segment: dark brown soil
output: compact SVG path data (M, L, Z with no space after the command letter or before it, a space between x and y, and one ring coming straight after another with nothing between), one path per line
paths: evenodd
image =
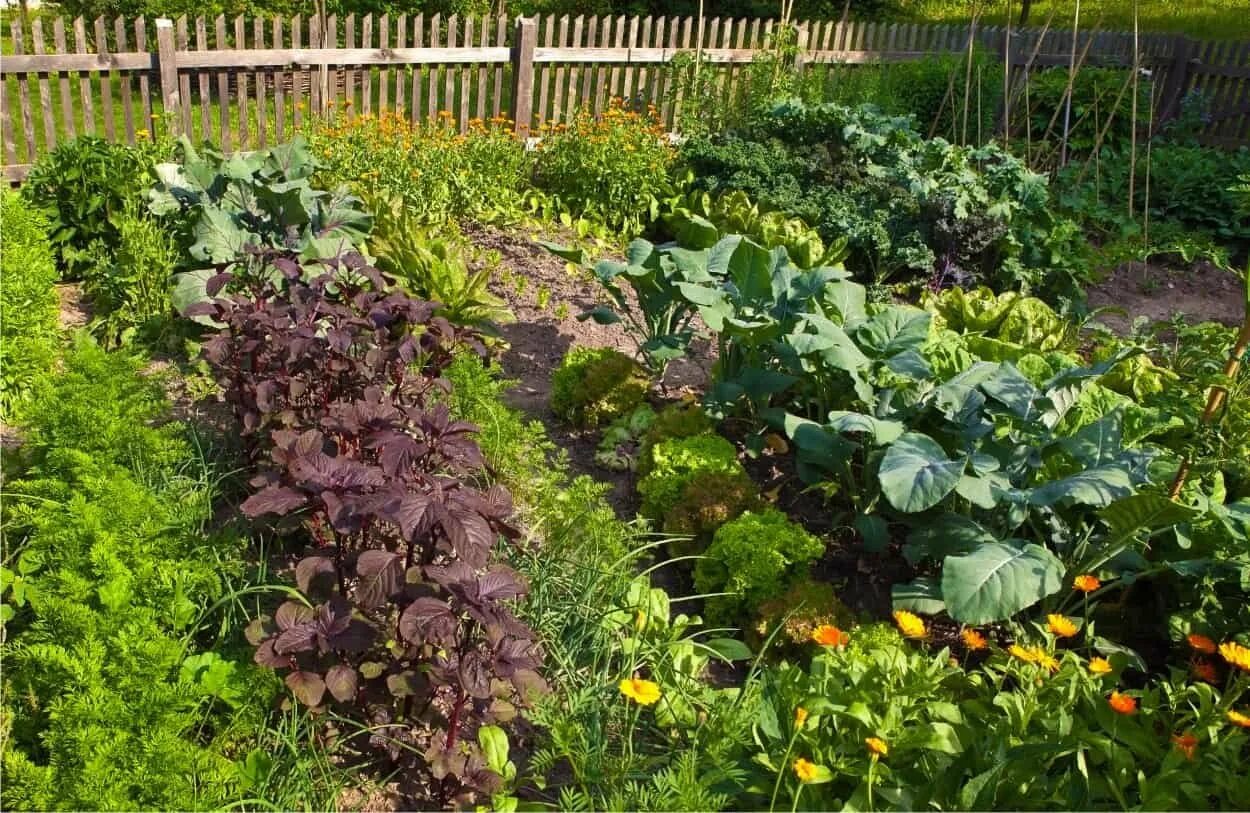
M1123 313L1107 313L1099 316L1097 320L1120 334L1130 333L1134 319L1143 317L1152 322L1169 320L1176 314L1182 314L1191 325L1207 321L1215 321L1231 326L1240 325L1245 315L1244 284L1236 275L1218 268L1202 260L1187 266L1131 262L1121 265L1088 291L1089 308L1117 308Z
M610 347L633 356L637 346L620 324L601 325L589 319L582 321L576 316L605 302L600 285L581 270L572 268L537 244L537 239L569 243L572 239L562 234L532 235L520 230L507 230L476 224L466 224L462 230L481 252L475 263L485 264L487 252L497 252L499 260L490 290L507 301L517 320L499 328L508 346L499 358L505 375L518 383L508 392L509 404L542 421L553 441L568 452L573 473L590 475L612 487L607 499L620 516L631 519L637 507L633 478L629 472L612 472L596 465L593 460L600 433L575 431L558 422L548 407L551 375L571 346ZM657 399L673 399L686 391L700 391L707 380L707 343L696 343L692 360L681 360L670 365Z

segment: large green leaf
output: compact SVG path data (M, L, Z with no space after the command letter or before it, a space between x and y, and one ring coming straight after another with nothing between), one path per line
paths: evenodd
M884 445L892 443L902 435L906 427L902 422L880 419L862 413L836 410L829 413L829 426L839 433L862 433L870 435L873 443L877 445Z
M1031 504L1041 506L1051 506L1061 502L1099 507L1110 505L1114 501L1128 496L1134 492L1134 486L1130 472L1124 468L1113 464L1088 469L1070 476L1046 483L1030 492L1028 499Z
M888 448L880 464L879 477L882 492L896 509L910 513L922 511L935 506L955 489L965 468L966 460L951 460L937 443L926 435L918 433L905 433Z
M233 262L242 255L245 246L259 243L258 237L237 225L233 217L225 211L214 206L204 206L200 218L195 222L194 229L195 242L189 249L191 256L199 261L215 264L225 264Z
M1142 493L1118 499L1099 511L1099 516L1106 522L1114 536L1118 538L1125 538L1141 530L1157 530L1194 519L1199 512L1160 494Z
M1003 542L992 542L963 555L946 557L942 574L942 594L948 612L954 620L968 624L982 624L1006 619L1061 589L1063 583L1064 565L1051 552L1036 544L1017 545Z
M864 349L879 357L888 357L906 350L916 350L928 339L931 314L921 309L906 306L890 305L875 314L859 326L856 335Z

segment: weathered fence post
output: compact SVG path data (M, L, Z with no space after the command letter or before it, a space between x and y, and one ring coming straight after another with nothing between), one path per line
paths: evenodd
M167 18L160 18L156 21L158 50L157 55L158 70L161 82L163 110L167 121L175 134L181 134L182 106L185 100L181 99L179 88L176 49L173 21Z
M1160 122L1168 120L1178 114L1188 85L1191 58L1193 54L1195 41L1184 35L1175 35L1173 39L1173 54L1166 81L1161 96L1162 106L1157 118Z
M517 18L515 26L515 39L511 56L513 77L512 90L512 117L514 121L515 133L519 138L526 138L530 135L533 106L534 53L537 40L537 26L534 18Z

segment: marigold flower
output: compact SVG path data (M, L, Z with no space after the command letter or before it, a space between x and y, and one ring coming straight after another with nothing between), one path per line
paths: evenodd
M1082 574L1074 577L1073 585L1076 590L1086 593L1096 591L1101 585L1101 581L1095 576L1091 574Z
M889 749L887 743L882 739L875 737L870 737L865 739L865 743L869 751L874 758L888 756Z
M966 648L970 651L978 651L988 648L988 643L985 637L981 633L974 629L964 629L961 633L962 640Z
M898 610L893 612L893 617L900 631L905 637L918 639L923 638L927 635L927 629L922 619L916 615L906 610Z
M1100 657L1092 657L1088 664L1088 668L1091 673L1097 676L1105 675L1113 671L1113 666L1107 659Z
M826 624L821 624L814 629L811 635L813 641L820 645L825 646L841 647L847 644L850 638L849 634L832 625Z
M795 713L795 729L802 728L808 718L809 714L807 710L801 706L796 708Z
M1204 660L1198 660L1193 663L1191 668L1193 675L1204 682L1211 684L1215 684L1219 682L1219 677L1217 669L1214 663Z
M1036 662L1036 657L1033 651L1025 648L1017 644L1011 644L1007 650L1009 655L1025 662L1032 663Z
M1133 697L1122 694L1117 691L1113 691L1109 698L1108 702L1112 709L1118 713L1126 715L1130 715L1136 712L1137 708L1137 701Z
M661 697L660 687L654 682L638 678L629 678L621 681L619 685L620 694L640 705L646 706L656 703Z
M1231 709L1227 713L1227 719L1232 723L1240 727L1250 729L1250 715Z
M1187 733L1179 735L1172 735L1172 741L1178 749L1185 757L1189 761L1193 761L1199 742L1197 738L1191 733Z
M1058 614L1049 614L1047 617L1048 627L1052 633L1061 638L1066 638L1075 636L1078 631L1077 626L1068 617Z
M1220 644L1218 648L1220 655L1230 664L1235 667L1244 671L1250 672L1250 648L1245 647L1235 642L1230 641Z
M1185 637L1188 644L1193 650L1206 654L1215 654L1217 650L1217 646L1213 640L1207 636L1195 633L1191 633Z
M817 766L813 763L803 758L797 758L794 763L793 769L800 782L807 783L815 779L817 772Z
M1060 667L1060 663L1057 659L1040 647L1032 647L1032 654L1034 662L1051 673L1057 672Z

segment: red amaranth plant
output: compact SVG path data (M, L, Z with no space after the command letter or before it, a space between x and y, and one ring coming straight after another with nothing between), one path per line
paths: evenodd
M481 492L474 484L486 467L471 424L453 418L432 396L450 386L441 376L459 346L481 347L475 336L434 315L435 305L387 289L387 279L358 255L349 254L308 270L282 254L262 257L261 271L238 279L226 272L208 281L212 301L193 308L225 326L204 348L260 468L242 510L250 517L288 517L307 530L313 544L295 568L295 583L308 602L289 601L248 626L258 663L286 672L286 684L299 701L313 708L338 704L366 721L368 744L385 752L406 782L430 784L444 801L464 791L494 789L499 779L487 769L471 734L483 724L508 721L528 693L544 688L537 670L542 655L532 633L507 606L527 589L517 573L490 560L497 539L515 540L510 495L498 485Z

